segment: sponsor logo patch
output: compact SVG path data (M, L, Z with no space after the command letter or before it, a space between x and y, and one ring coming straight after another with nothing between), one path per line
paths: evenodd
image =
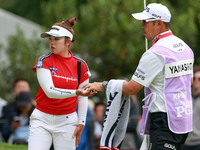
M142 80L145 80L145 76L142 75L137 72L135 72L134 75L138 78Z
M50 70L53 71L57 71L57 68L51 67L50 66Z
M141 73L144 74L145 74L145 72L138 68L136 70Z
M175 145L170 144L166 143L165 142L164 147L174 150L176 150L176 149Z
M43 65L43 61L42 60L38 60L37 64L37 68L41 68Z
M51 30L55 30L59 31L59 28L53 27L52 26Z

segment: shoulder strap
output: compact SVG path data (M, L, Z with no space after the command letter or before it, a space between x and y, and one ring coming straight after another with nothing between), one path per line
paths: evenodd
M81 72L81 60L78 60L78 64L77 68L78 72L78 86L80 84L80 80Z

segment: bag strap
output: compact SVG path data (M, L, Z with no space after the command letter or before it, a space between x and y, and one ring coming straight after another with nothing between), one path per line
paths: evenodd
M78 64L77 68L78 72L78 86L80 83L81 71L81 60L78 60Z

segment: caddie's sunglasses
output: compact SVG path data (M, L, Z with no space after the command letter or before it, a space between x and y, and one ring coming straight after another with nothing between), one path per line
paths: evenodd
M149 22L151 22L159 20L165 20L163 19L146 19L148 20L143 20L141 21L143 25L145 25Z

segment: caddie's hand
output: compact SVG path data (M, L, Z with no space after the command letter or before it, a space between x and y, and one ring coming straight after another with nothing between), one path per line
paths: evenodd
M86 90L86 89L91 92L92 91L104 91L102 84L102 82L95 82L93 83L88 83L83 86L84 90Z
M74 137L72 138L76 137L75 147L76 146L77 148L80 141L81 135L84 128L84 125L80 124L76 127L76 128L72 137Z
M92 91L86 90L82 91L84 90L78 89L76 91L76 95L79 96L79 95L82 96L88 96L88 97L92 96L98 92L93 90Z

